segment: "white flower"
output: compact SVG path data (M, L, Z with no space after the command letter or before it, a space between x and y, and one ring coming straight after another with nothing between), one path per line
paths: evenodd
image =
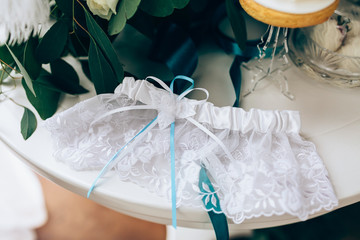
M154 94L153 105L157 106L158 114L158 125L161 130L166 128L173 122L177 119L184 119L192 116L196 113L193 106L187 99L183 98L179 100L177 99L177 95L167 93L159 94Z
M12 45L16 43L20 43L25 41L29 38L31 34L35 35L39 33L41 25L49 21L50 8L48 0L2 0L1 3L0 26L0 46L6 43Z
M116 7L119 0L87 0L87 4L90 10L94 15L98 15L100 17L104 19L110 20L112 14L116 14Z

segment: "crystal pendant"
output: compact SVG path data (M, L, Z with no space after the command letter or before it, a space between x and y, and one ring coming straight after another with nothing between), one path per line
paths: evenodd
M245 97L255 91L258 86L263 80L267 80L275 83L279 85L280 90L282 94L291 100L293 100L295 96L290 93L288 85L288 81L284 73L290 66L289 60L287 55L288 51L287 38L288 32L288 28L275 27L271 25L269 25L267 30L261 38L261 42L257 45L259 52L259 56L248 62L243 64L244 68L251 72L252 76L251 83L252 81L252 87L244 92L243 97ZM270 57L270 63L264 59L267 57Z

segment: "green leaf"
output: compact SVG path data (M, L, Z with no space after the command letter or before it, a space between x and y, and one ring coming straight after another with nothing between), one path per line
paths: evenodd
M20 62L22 61L22 57L24 45L22 43L21 45L9 46L4 45L0 46L0 59L9 65L11 65L15 62L13 58L8 49L8 47L10 48L15 56L17 56L17 57Z
M165 17L172 14L175 8L177 9L181 9L185 7L189 2L189 0L142 0L141 5L140 3L140 8L149 14L153 16L160 17Z
M235 36L235 39L240 49L245 50L246 46L247 36L245 21L243 16L241 12L241 8L235 5L233 0L226 0L226 8L227 14ZM237 4L239 4L238 1Z
M80 60L81 66L82 66L82 70L86 77L91 80L91 76L89 66L89 61L87 60Z
M88 92L88 90L82 87L79 83L74 83L77 81L69 81L69 79L63 80L65 79L59 79L58 76L53 75L55 74L50 74L50 73L43 69L42 69L41 73L36 83L50 90L61 93L65 93L74 95L77 94L82 94Z
M65 91L60 90L54 83L55 82L56 82L53 78L53 77L50 73L43 69L42 68L39 76L35 84L48 89L49 90L60 93Z
M38 44L38 38L30 37L28 41L25 43L23 61L23 65L24 67L27 71L32 80L38 78L39 75L41 70L41 63L39 63L35 57L35 50Z
M89 66L90 70L91 78L94 84L97 94L106 93L112 93L118 84L117 80L113 71L110 65L106 59L97 45L93 41L90 43L89 54Z
M0 47L0 59L4 62L10 65L10 64L14 62L14 61L10 53L5 45L1 46Z
M72 0L55 0L56 4L61 11L65 14L69 16L72 16L73 15L73 11L74 1Z
M65 45L67 41L68 35L69 30L67 24L63 21L60 20L55 23L45 34L39 44L36 50L36 58L42 63L48 63L57 59L60 57L64 49Z
M57 88L66 93L73 94L80 94L88 92L88 90L87 90L80 85L79 77L73 67L65 61L61 59L58 59L50 64L51 68L52 78L50 78L55 80L53 83Z
M80 36L76 33L78 32L75 32L69 36L69 42L67 46L71 54L75 57L84 56L88 56L89 41L89 37L85 38L82 36Z
M27 140L33 133L36 129L37 127L37 121L35 115L32 111L25 107L24 108L24 112L21 121L21 133L24 139Z
M61 59L57 59L57 60L51 63L50 65L52 74L57 78L60 80L67 81L70 83L68 84L74 83L74 85L79 85L79 78L76 72L72 66L65 61Z
M133 27L138 31L146 36L152 40L155 34L156 28L155 20L156 21L155 17L151 16L140 9L138 9L133 17L127 21L127 24L131 25Z
M110 67L113 71L115 74L117 80L120 84L122 82L124 75L123 69L122 65L114 48L109 39L105 33L93 18L87 10L85 10L86 21L88 29L90 33L99 47L103 53L102 56L105 57L107 62L110 63ZM94 44L92 41L90 45ZM90 52L89 50L89 54L90 56Z
M109 35L114 35L120 33L125 26L127 20L131 18L136 12L141 1L142 0L121 0L118 5L117 8L117 14L112 16L112 17L109 22L108 31Z
M5 45L13 58L15 62L20 70L20 71L23 76L24 81L25 80L27 86L31 93L35 95L36 97L36 93L35 93L32 80L26 70L18 59L14 54L10 48L9 48L7 44L5 44Z
M29 101L34 107L37 111L42 119L46 119L50 117L56 112L58 105L58 104L60 97L60 93L56 91L54 91L48 88L41 84L41 82L45 80L41 79L42 75L40 74L39 78L34 81L34 85L33 86L36 93L36 96L30 91L24 79L22 79L22 84L24 88L27 97Z

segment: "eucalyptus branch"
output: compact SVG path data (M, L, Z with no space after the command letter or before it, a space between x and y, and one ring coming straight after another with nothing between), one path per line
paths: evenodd
M4 68L0 78L0 95L4 95L5 97L5 93L8 92L9 92L15 89L17 85L16 84L16 78L10 75L10 73L6 72L6 71ZM2 88L4 78L4 71L5 72L9 75L11 80L12 80L12 88L6 91L3 91Z
M81 7L85 10L85 6L79 1L81 0L76 0Z
M55 7L51 10L50 14L53 18L54 17L56 16L52 15L53 13L58 7L56 4Z
M1 63L6 65L8 67L14 71L19 74L22 74L14 68L9 65L4 61L1 59L0 60Z
M73 18L77 25L87 33L92 41L93 41L94 45L98 46L97 45L97 42L96 41L89 31L86 30L75 18L75 17ZM81 0L76 0L79 5L83 8L84 12L87 12L87 10L85 6L79 1Z
M16 105L23 108L27 108L25 106L17 102L12 98L8 96L5 92L0 92L0 94L4 96L6 98L12 102Z
M72 16L74 20L75 18L75 0L73 0L72 7ZM75 33L75 21L72 22L73 32L71 33Z
M18 79L11 75L11 72L10 72L5 68L9 65L5 65L5 64L1 62L0 65L1 65L1 69L0 84L0 94L2 93L1 86L2 85L5 78L5 74L7 74L13 81L14 89L16 86L16 81L14 80Z
M83 44L76 33L75 28L75 24L76 24L88 34L90 35L86 29L76 20L75 15L75 0L72 0L72 31L68 34L74 34L82 49L86 52L87 52L87 50L85 46Z
M81 41L76 33L75 32L75 36L83 50L86 52L88 52L88 50Z
M4 69L2 69L0 79L0 85L1 85L4 78L5 73Z
M95 42L95 40L91 34L74 18L76 17L73 17L73 18L77 25L89 35L91 39ZM84 5L78 0L76 0L83 9L85 11L87 11Z
M76 24L83 30L92 38L92 35L78 22L75 17L73 19Z
M96 46L96 42L92 35L75 19L77 18L73 18L73 19L80 28L88 34L90 38L94 43ZM84 9L84 11L86 11L85 7L80 3L81 5ZM78 0L76 1L80 2Z
M0 95L1 93L1 86L4 79L5 73L7 73L5 70L4 66L5 65L1 64L2 74L1 72L0 83Z

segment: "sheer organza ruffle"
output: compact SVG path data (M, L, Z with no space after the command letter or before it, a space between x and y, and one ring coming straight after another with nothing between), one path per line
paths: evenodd
M216 193L219 197L222 211L236 223L240 223L246 219L263 215L268 216L288 213L305 220L308 216L322 209L330 210L338 203L325 167L317 152L313 143L303 140L299 134L300 126L299 113L294 111L265 111L254 109L247 112L239 108L225 107L219 108L208 102L201 102L184 98L181 103L181 113L176 113L185 116L189 115L214 134L229 150L234 159L230 159L215 140L184 118L176 119L175 127L176 178L177 206L203 207L202 197L208 194L207 201L213 201L214 192L203 193L198 186L200 169L203 165L207 169ZM125 78L113 94L103 94L79 103L73 107L47 120L45 124L52 134L56 146L55 158L78 170L88 170L101 169L118 150L133 137L158 114L157 110L133 110L115 113L93 123L93 121L111 110L128 106L164 104L169 93L162 89L157 88L147 81ZM159 195L170 199L171 186L170 181L170 132L169 127L156 126L148 132L136 146L129 146L126 155L117 162L115 170L123 181L133 182Z

